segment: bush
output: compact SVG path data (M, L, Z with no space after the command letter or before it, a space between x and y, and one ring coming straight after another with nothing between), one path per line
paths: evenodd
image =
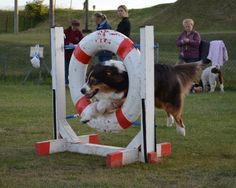
M32 0L34 1L26 2L25 11L26 14L31 23L31 27L33 27L37 24L43 21L48 17L48 13L49 11L47 6L43 5L44 0Z

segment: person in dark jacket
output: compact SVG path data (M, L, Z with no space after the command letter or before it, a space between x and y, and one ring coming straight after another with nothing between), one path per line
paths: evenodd
M117 12L118 16L122 19L121 20L117 27L117 31L127 36L128 37L130 36L131 26L131 24L128 17L128 10L126 6L124 5L120 5L117 10Z
M97 25L96 28L96 30L111 29L112 29L105 15L99 12L96 12L94 15L94 20ZM108 60L112 59L112 52L104 50L105 51L101 51L96 54L97 55L100 62L108 61Z
M180 34L176 40L176 44L177 46L180 50L179 60L176 64L187 63L195 62L200 60L200 53L199 46L200 48L201 37L199 33L197 31L193 30L194 22L192 19L185 19L184 21L183 19L183 24L185 31L184 31Z
M64 30L65 37L64 42L65 45L71 45L72 47L76 44L78 44L83 37L83 35L81 31L80 30L80 24L79 20L75 19L74 18L71 22L71 26ZM69 83L68 77L69 65L70 61L73 51L73 49L69 49L65 50L65 84L68 85Z

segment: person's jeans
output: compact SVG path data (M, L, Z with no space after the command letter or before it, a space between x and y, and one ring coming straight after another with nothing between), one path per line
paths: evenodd
M181 55L179 55L179 60L184 62L187 63L191 63L196 62L201 60L201 58L199 57L196 58L184 57Z
M102 62L107 61L112 59L112 52L108 51L104 51L106 50L102 51L101 51L96 54L98 56L99 62Z

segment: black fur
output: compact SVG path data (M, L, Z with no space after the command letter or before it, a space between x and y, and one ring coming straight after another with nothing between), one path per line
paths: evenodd
M183 97L190 89L192 85L193 81L197 80L198 75L200 72L201 68L201 64L194 63L190 63L188 64L176 65L176 66L161 64L155 64L155 97L157 101L155 102L157 103L161 101L163 103L167 103L171 104L174 108L178 108L181 107L183 101Z
M175 69L174 66L161 64L155 64L155 96L156 100L158 100L164 103L170 103L174 106L178 107L180 104L180 98L181 90L181 86L177 77L177 74Z
M92 77L96 79L97 84L102 83L106 84L108 86L118 92L124 91L128 90L128 75L126 71L119 72L118 68L114 66L108 66L99 63L92 67L92 68L88 73L87 75L91 74L90 75L90 79Z

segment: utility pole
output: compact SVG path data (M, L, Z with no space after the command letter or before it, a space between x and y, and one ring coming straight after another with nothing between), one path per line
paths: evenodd
M88 29L88 25L89 13L89 9L88 0L85 0L84 3L84 15L85 29L81 30L85 33L90 33L91 31L92 30Z
M72 9L72 0L70 0L70 9Z
M55 0L50 0L49 11L49 18L50 22L49 25L50 23L50 28L53 27L55 27Z
M19 15L18 4L18 0L13 1L15 2L14 7L14 33L18 33L19 31Z

